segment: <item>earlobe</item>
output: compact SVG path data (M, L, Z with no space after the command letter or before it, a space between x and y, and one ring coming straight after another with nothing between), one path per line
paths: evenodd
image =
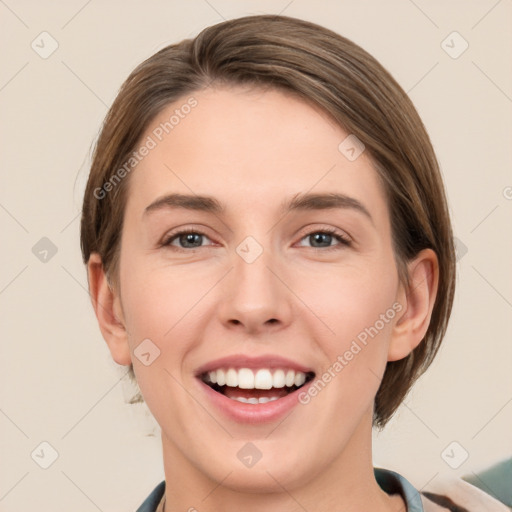
M400 302L403 306L404 313L397 320L394 326L388 352L388 361L393 361L405 358L423 340L429 325L437 293L439 278L439 269L437 256L432 249L424 249L407 265L410 278L410 284L407 290L401 286Z
M120 304L120 298L116 293L109 285L103 267L100 255L97 253L92 253L87 265L89 288L91 300L98 322L101 332L108 346L114 360L121 365L131 365L131 358L127 333L124 323L123 313Z

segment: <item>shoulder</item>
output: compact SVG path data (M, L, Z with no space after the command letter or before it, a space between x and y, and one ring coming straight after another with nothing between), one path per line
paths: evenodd
M492 496L488 487L484 490L461 478L453 477L443 477L435 480L424 488L421 493L427 502L432 502L442 507L441 510L449 510L453 512L478 512L482 511L491 512L508 512L511 510L508 505L501 501L501 497L497 498ZM425 512L430 510L425 506Z
M413 512L479 512L483 511L490 512L509 512L510 508L487 493L463 479L454 477L435 479L419 491L406 479L401 475L393 471L379 468L375 468L375 477L381 488L388 493L400 493L407 503L408 511Z

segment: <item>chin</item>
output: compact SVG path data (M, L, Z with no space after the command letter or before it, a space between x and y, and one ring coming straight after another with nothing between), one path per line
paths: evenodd
M206 468L203 464L199 469L211 479L217 482L221 482L223 487L241 493L258 493L262 494L280 492L285 488L290 490L303 487L315 475L320 472L321 468L317 467L315 471L314 462L306 452L300 457L300 451L294 450L291 454L289 449L275 450L270 453L270 449L262 447L260 460L246 461L253 466L244 467L244 463L238 459L239 443L237 443L237 448L234 452L224 451L216 456L210 453L209 457L210 461L223 461L215 467L210 464ZM261 446L262 442L256 440L253 446ZM248 448L245 452L250 453L254 448ZM243 447L251 446L249 440ZM233 463L228 463L228 459L232 459Z
M259 470L254 467L249 469L232 469L230 474L226 478L227 472L222 475L217 475L217 481L222 482L222 486L233 491L244 493L265 494L269 493L282 492L283 488L289 489L293 489L301 485L301 482L307 480L306 475L298 474L294 471L294 467L287 464L286 467L261 467Z

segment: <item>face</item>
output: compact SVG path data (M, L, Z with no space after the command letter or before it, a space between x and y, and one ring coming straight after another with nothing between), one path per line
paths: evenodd
M151 137L157 143L131 174L122 236L119 273L121 294L118 303L136 376L144 398L161 427L164 453L185 471L238 489L255 490L285 487L290 490L324 474L327 468L338 468L364 458L370 447L373 401L385 369L394 326L400 316L402 296L392 249L390 223L384 190L366 152L354 160L351 152L338 149L348 134L317 109L289 95L274 90L263 92L236 87L202 91L192 94L197 104L166 133L160 128L188 98L167 107L150 126L142 140ZM172 193L190 196L188 200L169 197Z

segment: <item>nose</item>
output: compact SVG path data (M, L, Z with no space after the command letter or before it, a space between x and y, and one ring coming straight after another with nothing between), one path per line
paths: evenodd
M254 242L246 246L242 244L237 249L233 255L232 262L233 267L224 281L222 293L223 295L218 312L221 321L226 328L233 330L237 329L247 334L255 335L267 333L282 329L290 323L293 311L292 294L287 283L287 274L268 248L258 247ZM260 250L264 251L253 260Z

